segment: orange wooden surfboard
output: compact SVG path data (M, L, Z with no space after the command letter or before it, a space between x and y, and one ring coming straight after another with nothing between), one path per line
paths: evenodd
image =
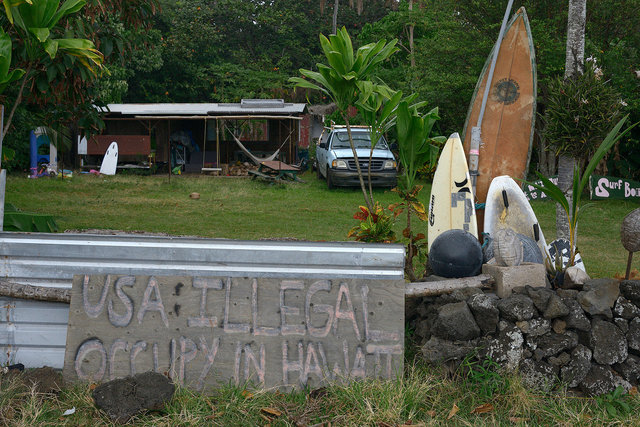
M535 55L531 33L525 9L521 7L507 24L497 60L481 127L482 144L479 150L479 159L475 198L477 203L485 203L489 185L494 177L504 175L517 179L525 178L529 164L535 121L537 83L536 78ZM468 112L463 135L463 145L468 160L471 140L471 129L477 124L490 66L495 49L495 45L486 62L477 84ZM484 217L482 209L477 211L479 232L481 232Z

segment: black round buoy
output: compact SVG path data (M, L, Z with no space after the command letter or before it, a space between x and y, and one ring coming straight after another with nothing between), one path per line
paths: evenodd
M449 230L444 232L433 241L429 254L429 263L435 275L450 278L456 278L474 276L479 274L482 266L483 254L481 246L477 238L468 232L463 230Z

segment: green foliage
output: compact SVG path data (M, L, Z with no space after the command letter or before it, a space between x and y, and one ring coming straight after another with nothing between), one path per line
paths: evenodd
M0 27L0 92L4 91L4 90L8 84L19 79L24 75L25 71L21 69L16 69L9 71L12 55L12 42L10 36Z
M500 365L488 357L479 361L476 351L464 358L459 368L458 372L462 376L473 391L482 399L491 399L497 394L503 393L509 388L508 380L501 373L502 369Z
M19 211L13 204L6 204L4 212L4 223L3 228L7 231L32 232L48 232L52 233L58 231L58 227L52 215L28 213Z
M637 123L630 126L620 134L620 130L628 118L628 115L618 121L614 127L606 136L594 154L581 177L577 166L573 174L572 198L570 203L567 197L559 187L551 182L548 178L538 172L537 175L542 181L542 186L532 182L524 181L525 183L541 190L550 198L561 205L567 216L569 224L570 255L567 267L574 266L576 252L575 245L579 215L588 205L580 206L583 191L588 183L591 175L598 164L617 141L630 131ZM548 269L552 269L553 266L546 265Z
M401 102L397 109L397 131L399 151L399 161L403 168L402 176L399 180L399 187L406 192L411 192L415 184L418 170L428 163L432 164L437 161L438 147L431 142L434 141L442 142L444 138L440 136L432 138L430 135L435 122L439 119L437 106L424 115L420 115L416 108L410 108L407 102Z
M627 394L622 386L618 386L615 390L597 397L595 398L598 405L604 409L609 416L613 417L626 416L630 414L632 410L630 403L630 396Z
M545 133L546 139L553 144L553 148L557 155L565 154L577 158L589 158L605 135L611 123L615 123L620 117L622 110L621 98L617 92L604 78L594 59L585 63L585 69L583 74L579 74L565 81L560 76L550 82L544 118L546 124Z
M353 218L359 221L359 224L353 227L348 233L348 237L359 241L371 243L390 243L396 241L395 232L392 227L399 212L391 210L391 214L387 213L380 203L376 202L371 211L366 206L360 206L359 211L354 214Z

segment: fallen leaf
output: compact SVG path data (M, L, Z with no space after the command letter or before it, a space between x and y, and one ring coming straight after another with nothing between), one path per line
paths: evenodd
M633 386L628 392L629 395L632 396L637 396L638 394L638 390L636 386Z
M432 417L432 418L436 416L436 411L434 410L430 410L426 412L428 413L427 414L431 417Z
M453 407L452 408L447 417L447 420L451 419L452 417L456 415L459 410L459 407L454 403Z
M98 386L94 383L92 383L91 385L90 383L89 389L93 391Z
M249 399L253 397L253 393L252 393L247 390L243 390L241 394L243 394L241 395L247 399Z
M491 403L487 403L477 407L470 412L473 414L483 414L492 412L494 409L493 405Z
M509 421L513 423L526 422L527 420L526 418L518 417L509 417Z
M268 416L276 417L280 417L282 414L282 412L274 408L263 408L260 410Z

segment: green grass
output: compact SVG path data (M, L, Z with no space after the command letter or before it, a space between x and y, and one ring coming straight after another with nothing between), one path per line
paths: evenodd
M638 425L637 413L640 409L640 397L627 395L623 396L631 411L612 415L605 404L595 399L576 397L563 392L543 394L527 390L516 375L504 375L499 378L503 385L499 390L489 395L478 391L483 384L458 375L448 377L438 370L419 363L410 363L403 377L388 381L367 380L347 385L334 384L318 390L283 393L273 390L253 390L240 387L224 387L209 395L195 393L186 389L178 389L172 400L161 410L138 415L130 423L134 425L147 426L194 426L205 425L228 426L309 426L318 425L327 426L476 425ZM23 386L14 379L0 376L0 424L25 427L62 425L83 426L108 426L113 424L106 415L94 406L89 385L68 386L59 394L39 394ZM74 415L62 416L64 410L76 408ZM477 413L479 407L483 407L486 413Z
M226 178L206 176L172 176L170 183L167 176L146 176L118 175L113 177L86 175L77 175L70 179L30 179L14 176L8 177L6 201L24 211L54 215L61 230L72 229L110 229L249 240L267 238L291 238L314 241L346 241L348 230L356 224L353 215L364 200L359 188L328 190L325 183L317 180L310 172L303 175L304 183L272 184L240 178ZM625 215L639 206L638 201L599 201L584 212L578 228L578 246L588 271L594 277L609 277L625 271L627 255L620 242L620 225ZM555 237L555 208L553 203L537 201L532 203L548 243ZM385 206L399 201L397 195L388 189L374 189L374 197ZM402 214L395 228L399 237L406 224ZM426 224L414 221L414 231L426 233ZM428 184L420 195L426 206L430 189ZM192 199L188 196L193 192L200 192L200 199ZM639 269L640 257L636 257L633 267Z

